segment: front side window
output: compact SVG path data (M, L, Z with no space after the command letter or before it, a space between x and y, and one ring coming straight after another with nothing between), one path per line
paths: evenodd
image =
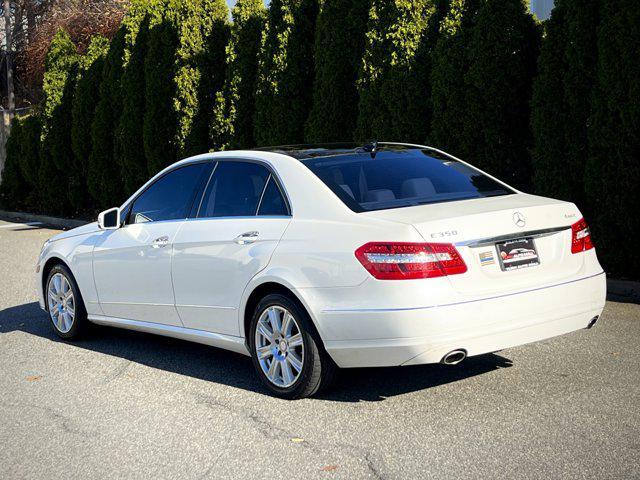
M207 163L197 163L178 168L164 175L144 191L133 203L129 217L128 223L142 223L156 221L162 221L187 218L196 192L200 184L202 176L207 168Z
M303 160L304 164L314 173L353 211L360 212L405 207L417 205L510 194L514 193L512 190L465 164L431 150L421 149L408 149L404 150L380 151L372 158L370 152L350 153L328 157L321 157Z
M270 173L265 167L256 163L229 161L220 161L217 166L210 180L204 195L198 217L217 217L256 216L259 202Z

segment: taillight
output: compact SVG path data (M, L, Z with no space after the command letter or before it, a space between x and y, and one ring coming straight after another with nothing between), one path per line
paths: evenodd
M572 232L572 241L571 250L573 254L588 250L594 247L591 236L589 227L583 218L571 226Z
M456 249L452 244L436 243L398 243L372 242L364 245L356 250L355 255L361 263L375 278L385 280L417 279L437 277L465 273L467 269L466 265Z

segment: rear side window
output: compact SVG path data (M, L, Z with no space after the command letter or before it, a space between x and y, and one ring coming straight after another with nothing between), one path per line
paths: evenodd
M351 153L330 157L322 157L302 161L313 172L353 211L358 212L378 210L483 197L512 194L513 191L476 170L462 163L429 150L410 149L402 151L379 151L373 159L369 153Z
M218 217L251 216L256 215L260 198L271 173L263 166L255 163L228 161L221 161L216 167L205 192L198 217Z
M289 213L287 206L275 179L271 176L270 176L259 207L258 215L282 216L290 214Z
M133 203L129 217L128 223L142 223L154 221L161 221L187 218L197 189L200 185L201 179L208 165L204 163L198 163L178 168L164 175L145 190Z

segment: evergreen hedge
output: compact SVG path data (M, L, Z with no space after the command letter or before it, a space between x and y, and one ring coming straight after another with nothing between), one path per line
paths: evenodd
M304 142L304 126L313 101L312 87L314 78L314 43L317 15L319 7L318 0L272 0L269 9L267 27L263 36L257 83L256 102L256 113L254 121L254 133L257 144L263 145L294 144Z
M608 272L638 279L638 261L625 237L639 234L640 221L632 207L640 200L640 137L637 132L640 121L640 14L633 0L557 0L551 19L544 24L545 37L521 0L273 0L266 11L261 0L237 0L231 24L224 0L133 0L122 25L111 42L96 36L82 56L64 30L57 32L47 53L43 103L31 115L14 119L0 191L2 208L32 210L47 214L82 215L116 205L154 173L179 158L208 150L303 142L381 139L430 143L458 155L521 188L577 202L593 230L599 256Z
M41 145L42 125L39 115L29 115L13 121L21 126L18 133L12 131L11 136L15 134L19 143L18 159L22 176L26 181L28 190L26 193L25 206L30 209L43 208L39 203L40 199L39 190L39 175L41 159L41 155L40 151Z
M175 83L173 82L175 58L175 52L178 42L178 37L174 23L164 17L160 22L151 28L149 34L148 50L145 59L145 109L143 125L143 134L144 150L149 174L153 175L176 160L177 152L175 137L177 120L173 102L175 94Z
M258 67L258 58L266 15L263 0L238 0L232 10L233 22L231 26L229 43L226 52L227 71L224 88L216 94L210 130L212 149L247 148L255 146L253 126L253 118L255 114L255 90Z
M98 99L101 77L104 66L104 59L109 47L109 41L104 37L99 35L92 38L88 47L86 54L79 59L79 70L72 102L71 117L71 141L72 159L71 168L68 173L69 189L69 199L74 212L86 211L89 206L88 201L88 189L86 180L88 173L88 164L92 149L91 136L91 128Z
M584 172L588 151L588 127L591 110L591 97L596 78L597 56L597 33L602 5L600 0L556 0L556 6L549 21L545 25L545 38L538 61L539 71L534 83L532 106L532 130L534 141L533 157L535 190L541 194L575 202L582 208L586 207L583 177L579 172Z
M442 43L434 54L435 71L432 83L434 102L431 142L446 147L453 153L467 159L479 167L520 188L527 189L531 186L531 171L530 152L532 141L529 125L532 84L541 38L541 30L520 0L505 0L501 1L468 2L461 8L457 1L449 17L454 29L443 36Z
M177 119L175 138L178 158L182 158L207 151L209 146L209 128L215 96L222 90L226 75L226 58L225 51L229 37L229 10L225 0L183 0L176 11L177 15L174 20L178 34L178 41L176 53L176 70L174 80L176 88L174 103Z
M305 141L310 142L325 142L348 141L352 139L356 124L358 109L358 93L356 87L356 82L364 51L367 22L372 0L324 0L318 17L315 44L315 78L313 86L313 103L305 129Z
M99 97L91 127L91 139L92 149L89 157L87 181L88 191L99 209L105 209L120 204L124 197L122 176L120 167L115 158L115 131L118 124L122 101L121 79L123 71L123 60L126 30L123 25L116 33L110 44L109 49L105 56L99 92Z
M637 278L640 270L640 258L637 254L633 240L640 235L640 217L637 213L637 206L640 202L640 61L640 11L635 0L605 0L602 11L603 19L598 30L598 55L596 85L593 94L592 113L589 131L589 155L585 175L586 192L592 215L587 219L592 229L599 257L609 271L615 275Z
M357 83L360 96L357 127L355 134L356 140L381 139L399 140L416 143L422 142L428 136L431 114L429 80L431 50L434 46L441 14L445 13L441 5L433 0L374 0L369 15L369 25L366 37L367 42L359 79Z
M17 118L12 121L11 133L5 145L6 153L6 162L2 171L2 183L0 183L0 207L9 210L20 210L29 206L27 200L30 185L23 174L20 163L23 141L23 128L22 121Z
M149 31L152 15L144 11L139 15L127 15L124 21L127 26L127 37L125 55L127 59L122 76L122 110L116 132L116 147L117 161L121 168L125 194L131 194L145 182L148 176L143 140L143 123L145 108L145 97L142 93L145 89L146 84L144 63L147 50Z
M73 153L71 149L71 135L72 105L79 58L76 47L67 32L60 29L53 38L45 59L45 71L43 84L44 102L43 118L44 117L40 167L39 172L39 190L43 205L47 205L54 214L69 214L73 212L69 200L70 192L69 175L73 167Z

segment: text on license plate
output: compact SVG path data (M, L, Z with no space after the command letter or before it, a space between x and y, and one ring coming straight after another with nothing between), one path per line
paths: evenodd
M496 245L498 256L502 270L506 271L525 268L540 264L536 248L532 238L522 238L498 243Z

